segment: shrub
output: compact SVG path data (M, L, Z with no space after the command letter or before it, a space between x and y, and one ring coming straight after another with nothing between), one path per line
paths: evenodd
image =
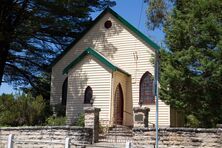
M79 114L78 118L77 118L75 123L74 124L75 126L79 126L84 127L85 125L85 118L83 113Z
M195 117L197 116L195 116L191 114L192 115L188 115L187 118L187 126L190 127L194 128L199 127L200 123L200 121Z
M59 126L67 124L66 123L66 117L61 117L49 116L51 117L47 118L46 123L47 125L52 126Z
M23 94L18 96L8 95L2 94L4 95L0 96L0 125L3 126L18 126L29 125L27 126L33 125L42 124L44 123L45 115L45 110L46 104L42 97L41 96L33 97L29 94Z
M0 96L0 125L3 126L8 126L8 125L12 126L16 126L15 120L18 116L18 112L14 111L16 110L15 106L15 102L13 96L14 95L8 95L2 94L4 95Z
M55 106L54 104L55 112L57 117L65 117L66 111L66 106L61 104L56 104Z
M102 133L107 133L109 128L108 126L103 126L100 122L99 125L99 133L104 134Z

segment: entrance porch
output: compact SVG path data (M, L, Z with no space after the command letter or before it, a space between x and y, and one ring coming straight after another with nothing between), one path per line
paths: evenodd
M116 72L113 72L112 82L112 96L110 116L111 122L111 126L119 125L132 126L133 124L133 110L131 84L131 77L125 74L118 71L114 71Z

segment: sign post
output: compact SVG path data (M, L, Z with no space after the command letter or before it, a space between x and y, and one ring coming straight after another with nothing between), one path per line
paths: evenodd
M159 109L158 102L159 98L157 97L159 97L158 86L159 70L159 54L157 50L155 53L155 77L154 82L155 86L154 84L155 89L156 105L156 125L155 123L156 127L155 125L156 129L156 148L158 148L158 139L159 141L158 132L159 127L158 125Z

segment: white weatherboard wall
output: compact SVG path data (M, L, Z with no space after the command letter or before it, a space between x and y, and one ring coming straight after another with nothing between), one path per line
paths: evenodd
M86 56L82 61L78 63L75 67L68 72L68 88L67 103L67 107L66 114L68 119L67 122L69 124L73 123L74 119L78 116L79 113L83 113L83 108L88 106L92 106L89 104L84 104L84 97L85 89L89 86L92 88L94 101L93 106L101 109L100 115L100 119L103 120L109 120L109 105L111 97L111 86L110 82L111 78L111 74L108 68L106 67L96 59L90 56Z
M92 27L78 43L74 45L72 49L68 52L66 54L52 69L51 97L51 105L61 101L61 91L63 80L64 82L65 77L62 73L63 69L85 49L85 48L90 47L96 50L101 53L113 63L131 75L131 82L132 86L128 85L128 89L133 91L126 92L129 93L128 97L132 96L133 107L138 106L139 98L139 87L140 79L145 72L148 71L154 75L154 67L150 60L153 58L154 50L150 46L138 37L135 33L128 29L123 25L114 17L108 13L98 22ZM159 103L159 110L160 114L159 119L159 126L170 126L170 111L169 106L165 105L161 100ZM149 118L150 122L155 123L155 105L149 105L150 110L150 114ZM110 20L112 21L112 26L110 29L106 29L104 26L105 21Z

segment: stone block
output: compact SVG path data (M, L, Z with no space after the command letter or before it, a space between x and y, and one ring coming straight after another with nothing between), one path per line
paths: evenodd
M149 108L145 107L135 107L133 108L134 114L134 128L139 128L148 127L148 114L150 110Z
M85 116L84 114L85 118L85 127L88 128L92 128L93 130L93 142L98 142L99 134L99 113L101 109L100 108L90 107L86 107L84 108Z

